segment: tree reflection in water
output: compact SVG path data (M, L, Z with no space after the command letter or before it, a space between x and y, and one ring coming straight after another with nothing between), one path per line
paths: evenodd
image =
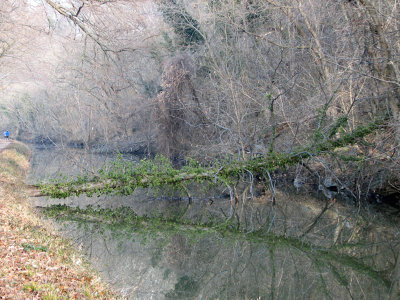
M70 205L79 204L82 208L90 204L106 208L127 207L120 215L105 210L103 216L93 213L93 209L76 211L69 215L66 208L61 212L64 219L55 222L61 231L74 240L87 253L96 269L122 293L133 299L357 299L396 299L399 279L399 233L397 228L379 213L337 203L321 201L306 195L298 195L277 191L274 207L268 195L253 197L245 186L241 190L241 200L232 212L229 199L217 198L214 190L208 189L203 197L194 198L192 204L175 197L162 197L160 193L152 194L145 191L138 191L131 197L103 197L94 199L78 198L67 200ZM146 219L139 218L137 224L122 214L135 211L140 216L146 213L154 217ZM38 198L36 205L46 206L55 203ZM43 171L36 163L36 172Z

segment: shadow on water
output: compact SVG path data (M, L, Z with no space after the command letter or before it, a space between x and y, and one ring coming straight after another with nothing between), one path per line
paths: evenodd
M121 293L133 299L396 299L396 283L400 279L398 258L400 241L398 223L391 222L379 213L337 203L323 202L306 195L296 195L279 191L276 196L276 205L272 206L269 195L252 196L249 189L243 188L238 206L232 208L229 198L221 198L221 189L206 187L191 187L202 196L194 197L192 204L170 191L149 191L137 190L134 195L127 197L72 198L63 200L35 199L34 204L53 221L59 230L69 237L87 253L94 267ZM32 182L61 172L75 174L83 168L93 171L110 158L105 156L88 154L75 150L68 154L45 150L36 151L33 159Z

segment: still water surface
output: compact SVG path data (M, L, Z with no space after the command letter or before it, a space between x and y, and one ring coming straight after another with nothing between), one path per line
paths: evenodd
M388 222L386 218L374 212L337 204L328 205L309 196L278 192L275 206L271 205L268 195L255 196L244 184L238 207L232 212L229 198L223 197L223 189L197 188L199 193L193 193L193 201L190 205L185 197L180 198L168 191L136 191L134 195L127 197L106 196L91 198L82 197L58 200L43 198L32 199L34 205L39 208L47 207L53 204L64 204L84 208L88 206L107 208L129 207L139 215L148 214L162 216L177 212L193 223L204 224L212 218L224 221L231 217L242 230L240 234L211 226L172 226L162 222L147 231L137 230L125 223L63 221L53 220L60 231L69 238L86 253L95 269L116 289L131 299L396 299L396 283L399 279L398 260L400 237L398 225ZM83 170L93 172L113 157L76 150L35 149L29 181L35 182L63 174L77 174Z

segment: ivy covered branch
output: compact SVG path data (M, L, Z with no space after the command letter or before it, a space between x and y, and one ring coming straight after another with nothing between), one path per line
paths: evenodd
M41 196L49 196L53 198L63 198L84 194L91 196L106 194L127 195L131 194L138 188L156 188L166 186L173 186L185 190L188 182L211 182L228 184L239 175L250 172L254 174L266 172L272 172L278 169L293 165L306 158L326 154L338 148L354 144L379 128L383 120L377 120L364 126L360 126L353 131L335 139L331 138L325 139L317 135L314 144L291 153L283 153L271 152L264 156L254 158L244 161L231 161L223 163L217 161L211 166L204 166L193 160L189 160L187 165L179 169L174 168L165 157L158 156L153 160L144 159L139 162L132 162L119 158L110 165L103 168L94 176L83 175L68 181L53 182L31 186L30 196L36 197Z

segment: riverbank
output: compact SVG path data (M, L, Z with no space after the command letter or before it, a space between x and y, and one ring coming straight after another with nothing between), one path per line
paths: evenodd
M30 151L24 144L16 142L10 142L0 154L0 299L114 299L119 298L108 286L101 281L99 276L90 268L82 254L65 240L58 236L49 224L36 215L29 203L25 190L24 180L30 166L29 161Z

